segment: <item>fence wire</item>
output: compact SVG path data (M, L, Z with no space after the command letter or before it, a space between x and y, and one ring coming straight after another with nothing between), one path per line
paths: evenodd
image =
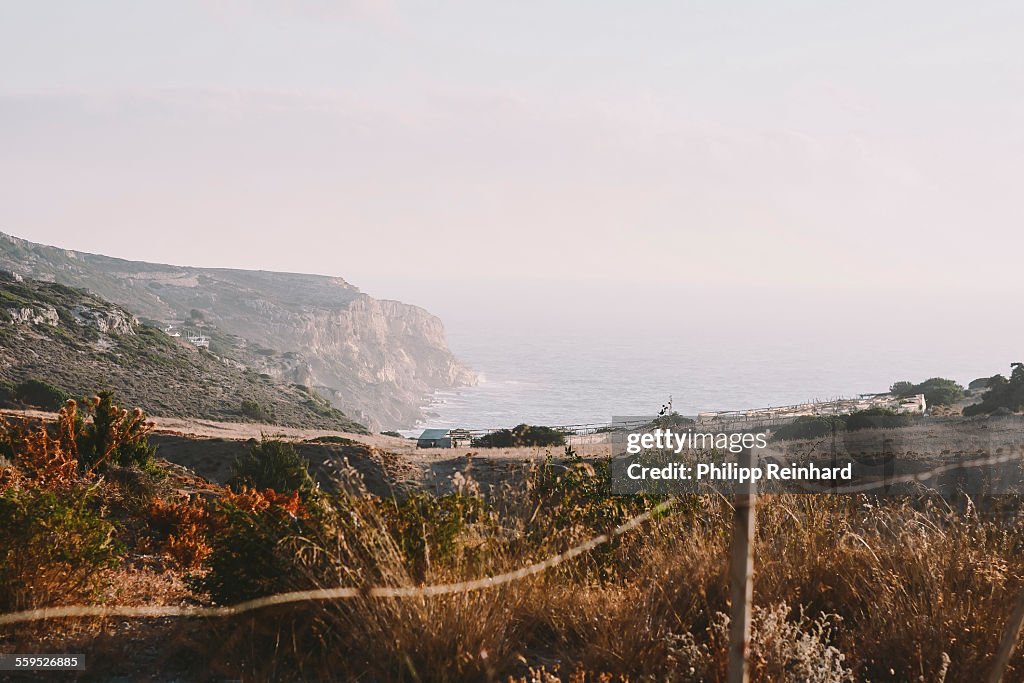
M816 486L806 483L800 483L801 488L811 493L848 494L869 492L875 490L898 484L923 482L945 473L955 471L1000 464L1022 459L1022 455L1015 453L1002 454L942 465L921 472L889 477L875 481L841 486Z
M6 625L56 619L90 617L148 618L173 617L200 617L213 618L233 616L273 606L300 603L364 598L387 599L421 598L471 592L496 587L539 574L586 553L630 531L671 508L676 500L670 498L621 524L609 532L598 535L574 547L522 568L493 576L460 582L422 586L341 587L290 592L271 595L228 606L201 607L159 606L98 606L78 605L32 609L0 615L0 625ZM925 471L864 484L822 489L822 493L864 493L898 483L924 481L945 472L1010 462L1021 458L1020 454L1005 454L945 465Z
M258 598L229 606L211 607L144 606L96 606L78 605L35 609L0 615L0 625L5 625L63 618L96 617L143 618L170 617L224 617L237 615L267 607L304 602L340 600L359 598L419 598L476 591L496 587L536 575L586 553L609 541L634 529L672 507L675 499L669 499L619 525L608 533L598 535L574 547L522 568L493 576L462 582L424 586L343 587L282 593Z

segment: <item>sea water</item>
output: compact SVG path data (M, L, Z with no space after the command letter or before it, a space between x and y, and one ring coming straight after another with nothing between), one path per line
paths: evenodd
M458 358L480 375L476 386L436 392L426 409L427 417L421 426L490 429L523 424L560 425L607 422L615 415L655 415L671 397L673 409L686 416L705 411L769 407L886 391L893 382L904 379L917 382L935 376L951 377L966 385L973 378L1008 372L1020 340L987 338L975 344L961 335L946 334L944 343L927 343L918 335L865 334L859 338L802 328L789 334L784 330L769 334L708 330L670 333L651 330L625 335L618 329L578 331L571 328L490 333L467 326L449 326L449 346Z

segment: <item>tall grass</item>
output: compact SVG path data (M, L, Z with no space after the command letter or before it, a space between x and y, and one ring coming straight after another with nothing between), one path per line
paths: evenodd
M225 620L145 623L133 637L165 654L158 666L187 666L183 678L230 677L247 680L500 681L724 681L728 606L727 551L732 511L726 498L689 497L634 531L538 575L492 589L422 598L359 598L272 608ZM757 510L755 602L752 666L757 681L975 681L988 667L1014 599L1024 585L1024 529L1014 516L985 519L968 505L956 510L939 499L792 495L761 498ZM109 520L118 525L143 521L158 531L169 572L191 572L194 601L223 604L280 591L341 586L412 586L461 581L501 573L560 552L655 506L656 499L607 496L608 468L571 457L564 466L537 465L522 484L486 490L459 474L453 494L379 498L368 494L353 468L340 472L337 492L303 496L248 489L224 490L209 499L139 505L135 520ZM95 661L123 646L125 632L104 624L106 635L85 637L55 623L50 634L62 648L91 653ZM33 486L29 471L7 474L8 492ZM2 633L4 650L23 646L26 631L11 628ZM1024 662L1019 655L1013 660L1012 680L1024 680ZM41 469L48 458L31 459Z
M295 669L347 679L417 681L496 680L534 667L559 665L559 676L601 674L637 680L723 680L725 675L729 503L722 498L692 498L633 535L540 575L492 590L419 599L364 598L305 606L301 643L316 643L281 655L296 658ZM779 496L760 501L756 553L754 668L756 680L827 681L866 680L971 680L988 665L1015 594L1022 588L1021 528L1014 522L987 520L924 500L879 501L865 497ZM544 483L550 472L537 472L526 490L498 492L485 503L460 493L434 500L432 508L415 499L402 502L377 500L351 486L332 503L337 516L319 521L316 532L289 538L276 546L292 569L277 590L344 585L412 585L450 582L503 572L565 549L649 505L649 501L611 502L588 493L586 479L600 477L581 470ZM282 626L295 612L260 621L266 638L278 643Z

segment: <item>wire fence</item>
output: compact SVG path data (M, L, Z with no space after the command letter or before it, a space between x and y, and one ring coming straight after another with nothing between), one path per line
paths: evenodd
M314 601L326 601L359 598L422 598L488 589L536 575L586 553L636 528L656 516L668 511L674 503L674 499L667 499L645 512L635 516L606 533L598 535L565 551L519 569L488 577L461 582L423 586L342 587L275 594L228 606L214 607L134 606L96 606L80 605L34 609L0 615L0 625L4 625L62 618L95 617L221 617L232 616L272 606Z

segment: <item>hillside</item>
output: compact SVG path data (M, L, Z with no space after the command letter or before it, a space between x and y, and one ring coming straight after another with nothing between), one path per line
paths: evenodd
M340 278L315 275L174 266L124 260L41 245L0 233L0 268L23 276L85 289L153 323L195 326L214 339L211 349L219 356L229 358L279 381L310 386L347 414L375 428L409 428L421 417L421 406L432 391L475 382L473 373L459 364L448 349L441 321L423 309L400 302L374 299Z
M224 420L246 420L252 418L242 414L242 400L255 402L264 421L289 426L357 431L366 429L304 387L284 384L166 335L161 329L140 323L132 313L93 294L58 284L24 279L0 272L0 382L11 385L30 379L44 380L73 396L83 396L102 389L113 389L126 404L140 407L153 415Z

